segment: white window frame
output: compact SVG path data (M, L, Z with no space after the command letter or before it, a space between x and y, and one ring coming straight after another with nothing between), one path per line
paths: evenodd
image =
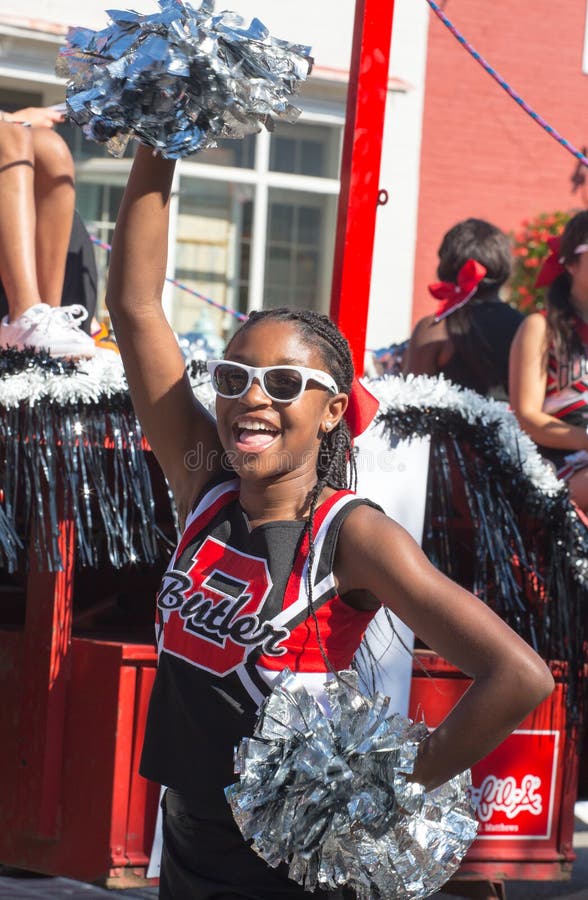
M340 189L339 178L328 178L269 171L271 134L264 129L256 137L255 156L253 169L196 162L197 157L179 161L176 167L172 204L170 211L170 233L167 276L173 276L175 269L175 237L177 226L179 178L190 177L221 182L248 184L253 187L254 213L251 244L248 312L262 308L265 284L265 264L267 240L267 219L269 207L269 192L271 188L334 196L338 196ZM77 176L79 181L94 181L98 177L111 179L114 174L119 178L130 170L131 159L92 158L77 163ZM299 120L301 124L314 124L340 127L343 133L345 119L345 109L344 104L308 100ZM173 299L173 289L168 283L164 296L164 307L167 317L171 318Z

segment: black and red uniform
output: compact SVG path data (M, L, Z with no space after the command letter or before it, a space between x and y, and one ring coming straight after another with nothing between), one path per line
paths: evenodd
M317 623L309 610L307 591L309 538L302 521L272 521L252 528L239 502L239 480L216 483L202 494L186 522L184 534L164 576L157 601L157 636L160 658L150 704L141 768L142 775L168 786L161 896L182 900L217 896L262 898L307 896L279 870L272 870L239 839L246 856L234 865L242 870L236 880L229 861L219 862L230 842L232 855L237 852L235 829L223 789L234 781L233 753L241 738L252 733L260 705L279 672L286 667L302 675L308 690L318 695L328 672L320 647L316 629L331 665L338 670L349 666L374 612L356 610L338 597L333 569L338 533L347 515L356 505L370 503L347 491L338 491L320 505L315 514L312 600ZM173 830L180 820L190 818L191 835L199 834L191 853L191 873L185 870L190 841ZM216 856L210 844L210 834L215 833Z

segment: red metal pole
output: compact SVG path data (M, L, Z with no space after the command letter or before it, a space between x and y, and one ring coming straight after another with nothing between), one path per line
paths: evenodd
M387 91L394 6L394 0L356 0L355 21L345 127L330 314L350 341L357 372L362 373L365 347L374 237L379 187L379 176Z

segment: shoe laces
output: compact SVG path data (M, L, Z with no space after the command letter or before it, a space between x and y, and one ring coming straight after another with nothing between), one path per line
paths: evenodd
M84 321L88 318L88 312L81 304L73 304L68 306L58 307L51 307L47 305L47 308L40 323L44 328L43 330L47 331L55 324L67 327L79 328Z

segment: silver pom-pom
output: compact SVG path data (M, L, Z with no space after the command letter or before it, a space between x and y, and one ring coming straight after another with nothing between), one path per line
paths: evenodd
M259 131L262 124L271 129L272 117L292 122L301 114L288 100L312 69L311 49L274 38L257 18L248 25L234 12L213 13L213 0L203 0L198 10L180 0L159 0L160 12L146 16L132 11L109 10L110 24L101 32L79 27L70 30L57 62L57 73L68 80L66 96L68 115L81 127L88 138L106 144L112 155L121 156L131 135L173 160L202 149L214 147L218 138L240 138Z
M241 779L225 791L235 819L245 839L253 841L253 849L272 866L288 861L290 877L308 890L351 887L359 900L400 900L430 896L452 876L476 835L477 823L468 793L471 783L469 770L431 792L407 778L414 766L419 743L428 734L424 724L416 724L397 714L390 716L387 698L377 693L372 699L359 694L355 672L345 672L325 687L325 709L308 693L301 679L286 669L279 677L260 714L253 738L243 738L236 754L236 770Z

